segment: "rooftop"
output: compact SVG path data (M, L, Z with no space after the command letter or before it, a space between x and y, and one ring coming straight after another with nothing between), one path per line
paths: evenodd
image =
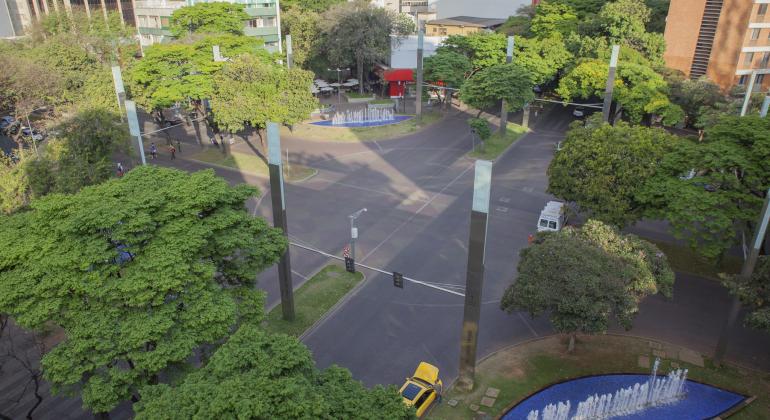
M449 18L432 20L425 23L429 24L455 26L468 26L486 28L492 28L501 25L507 20L505 19L488 18L465 16L457 16Z

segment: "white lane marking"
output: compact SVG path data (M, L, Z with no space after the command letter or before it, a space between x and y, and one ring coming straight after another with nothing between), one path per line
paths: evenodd
M539 336L528 321L526 319L522 313L523 312L518 312L518 314L520 318L530 331L535 337L539 337Z

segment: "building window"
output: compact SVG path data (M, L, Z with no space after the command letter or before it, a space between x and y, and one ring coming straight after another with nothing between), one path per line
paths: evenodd
M753 28L751 34L751 40L758 40L759 38L760 33L761 29L757 28Z
M754 53L752 52L746 52L744 56L744 60L743 64L746 66L751 66L753 61L754 55Z
M248 26L252 28L275 27L276 25L276 17L264 17L262 18L258 18L252 19L248 21Z
M756 74L755 83L757 85L761 85L764 79L765 75L766 74L758 74L757 76Z
M169 27L170 23L170 18L168 17L161 17L161 27L165 28Z
M762 3L764 4L759 4L757 15L765 15L767 11L768 5L767 3Z
M738 84L739 85L745 85L748 77L747 75L742 75L739 77Z
M765 52L763 55L761 62L761 66L763 67L767 67L770 62L770 52Z

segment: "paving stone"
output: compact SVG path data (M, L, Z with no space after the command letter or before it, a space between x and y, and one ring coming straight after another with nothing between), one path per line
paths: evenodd
M458 402L456 399L451 399L447 401L447 405L451 407L453 407L457 406Z
M662 348L662 344L657 342L649 341L649 347L655 349L660 349Z
M485 397L484 396L481 400L481 405L488 407L492 407L494 404L496 400L495 398Z
M490 388L487 388L485 395L489 397L496 398L499 396L500 390L496 388L488 387Z
M638 366L641 368L650 368L650 360L649 356L645 355L640 355L638 359Z
M681 349L679 353L679 360L686 363L701 367L704 367L704 361L701 355L698 353L688 349Z
M476 412L480 407L478 405L474 404L470 404L469 406L470 410Z
M666 352L661 350L653 350L653 355L662 359L665 358L666 358Z

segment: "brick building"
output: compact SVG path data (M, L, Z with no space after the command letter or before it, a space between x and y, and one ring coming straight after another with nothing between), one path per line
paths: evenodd
M665 33L666 47L664 58L667 66L681 71L691 78L697 78L705 75L724 89L728 89L736 85L747 85L753 72L756 72L754 91L765 90L770 86L770 37L770 0L671 0Z

